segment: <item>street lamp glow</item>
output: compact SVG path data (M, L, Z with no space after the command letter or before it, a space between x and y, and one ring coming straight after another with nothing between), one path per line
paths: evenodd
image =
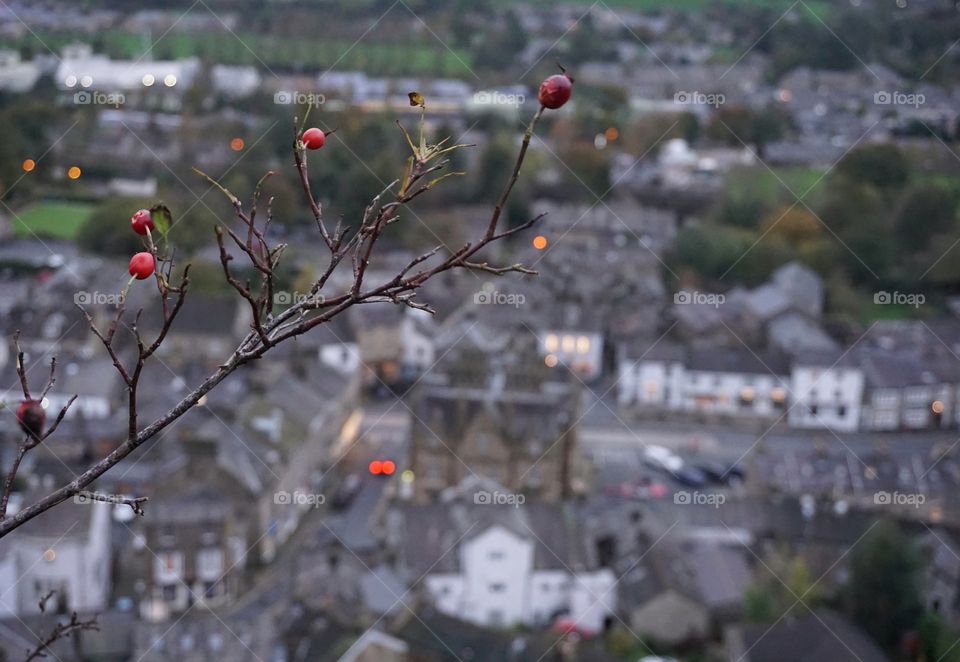
M155 77L151 74L145 74L142 79L142 83L145 87L149 87L155 84Z
M177 80L176 76L172 74L168 74L164 79L164 84L168 87L172 87L177 84Z

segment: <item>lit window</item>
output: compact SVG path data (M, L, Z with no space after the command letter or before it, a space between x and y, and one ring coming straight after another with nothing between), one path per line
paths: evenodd
M590 350L591 344L590 339L586 336L580 336L577 340L577 349L578 353L583 354L587 354Z
M559 339L557 335L553 334L548 334L545 338L545 347L548 352L556 352L559 347Z
M568 335L563 337L562 348L564 352L572 353L575 349L576 341L574 337Z

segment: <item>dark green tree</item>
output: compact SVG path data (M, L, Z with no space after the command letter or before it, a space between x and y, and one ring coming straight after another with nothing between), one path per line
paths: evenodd
M874 526L852 550L850 564L850 580L847 588L848 610L853 620L887 650L895 650L904 634L915 627L921 612L919 585L922 558L917 548L894 521L884 520Z

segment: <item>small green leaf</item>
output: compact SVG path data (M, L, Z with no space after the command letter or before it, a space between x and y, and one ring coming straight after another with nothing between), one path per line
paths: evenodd
M173 223L172 214L167 206L161 203L159 203L150 209L151 218L156 228L165 239Z

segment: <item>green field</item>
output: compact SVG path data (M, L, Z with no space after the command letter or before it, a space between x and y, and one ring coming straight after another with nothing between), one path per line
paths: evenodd
M818 169L801 167L778 167L771 170L761 165L735 171L726 185L735 195L742 191L763 198L784 198L792 200L791 190L796 196L802 196L810 190L812 196L822 183L823 171Z
M470 76L471 56L464 51L447 49L438 41L432 40L424 43L384 42L371 38L358 43L350 39L276 37L247 33L173 33L161 37L150 52L154 59L175 59L196 56L213 62L273 67L279 69L326 69L334 66L340 70L357 69L380 75L428 75L458 77ZM141 36L121 30L107 30L96 35L95 46L115 59L140 59L149 45ZM19 39L0 38L0 46L7 48L31 48L40 52L59 51L63 46L80 41L90 41L90 35L66 32L43 32L35 35L28 34Z
M27 237L36 235L64 239L71 239L75 238L80 228L93 211L95 205L84 203L62 202L43 202L18 211L16 216L11 218L12 231L18 236Z

